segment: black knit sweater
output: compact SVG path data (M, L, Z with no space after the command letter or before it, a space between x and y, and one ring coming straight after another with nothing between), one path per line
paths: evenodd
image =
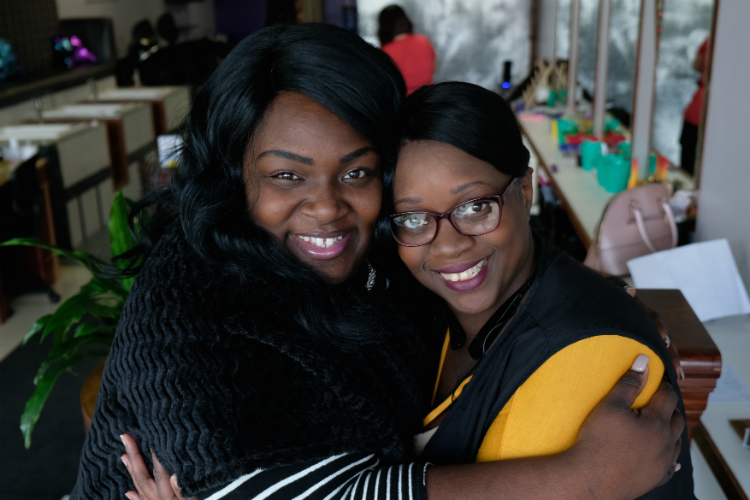
M192 252L178 223L165 232L148 258L128 298L104 372L93 421L83 449L78 478L71 500L90 498L121 499L128 489L134 489L120 456L125 452L118 435L127 432L133 435L142 451L153 450L169 474L177 473L185 497L213 489L256 469L303 462L347 452L376 453L388 463L407 459L406 440L418 420L417 391L409 366L417 342L407 327L377 347L346 354L331 346L314 340L277 305L286 301L305 300L282 287L260 286L252 280L240 281L206 265Z

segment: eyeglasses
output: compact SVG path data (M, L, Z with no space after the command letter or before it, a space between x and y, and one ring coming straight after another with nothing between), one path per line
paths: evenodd
M407 247L415 247L430 244L437 236L440 220L447 219L458 232L467 236L476 236L490 233L499 227L503 206L511 189L517 179L512 180L501 195L476 198L464 201L444 213L439 213L428 211L414 211L397 213L390 216L390 224L392 233L397 243Z

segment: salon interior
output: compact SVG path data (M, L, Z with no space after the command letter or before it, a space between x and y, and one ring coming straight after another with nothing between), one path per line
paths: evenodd
M661 315L685 403L697 498L702 500L747 499L750 493L750 229L746 214L750 193L748 63L750 2L737 0L245 0L4 0L0 5L0 467L0 500L65 499L75 482L81 447L92 417L108 343L79 343L90 332L112 339L123 300L107 300L88 267L98 258L105 262L134 245L124 221L131 203L166 184L179 166L180 131L194 95L233 46L248 35L271 24L316 22L339 25L378 47L378 15L387 5L399 4L413 23L413 32L427 36L435 51L434 81L468 81L501 94L515 110L536 178L530 224L573 257L605 274L619 276L636 289L636 297Z

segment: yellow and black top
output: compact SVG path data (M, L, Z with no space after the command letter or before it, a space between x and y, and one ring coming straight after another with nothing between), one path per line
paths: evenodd
M466 378L446 401L434 402L437 384L433 393L432 411L424 418L424 426L448 410L447 415L426 446L420 458L436 464L468 463L554 454L572 446L587 415L611 389L639 353L649 355L649 381L633 408L644 406L658 388L663 377L670 381L679 393L676 375L661 337L643 308L625 292L547 243L537 240L542 245L536 279L525 303L502 335L489 350L471 377ZM680 462L683 469L670 481L643 498L667 498L694 499L688 442L684 433ZM439 316L435 325L435 335L443 341L437 381L449 343L444 316ZM680 400L680 411L685 412Z

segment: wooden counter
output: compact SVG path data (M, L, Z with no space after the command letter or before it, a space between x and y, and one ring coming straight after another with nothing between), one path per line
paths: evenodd
M708 402L708 396L712 392L721 373L722 361L721 354L713 340L684 297L680 290L638 289L637 296L639 300L659 313L666 324L671 341L676 345L684 377L679 383L685 405L687 425L689 434L699 422Z

